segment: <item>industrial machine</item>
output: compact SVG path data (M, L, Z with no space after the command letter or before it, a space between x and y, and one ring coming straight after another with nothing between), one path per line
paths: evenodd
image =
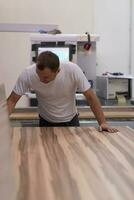
M103 75L101 76L97 76L96 83L96 88L97 94L98 96L107 100L113 100L117 98L117 96L121 95L125 97L126 99L130 99L132 96L132 81L134 77L129 75L122 75L118 76L114 75Z
M98 35L91 35L91 37L88 33L86 34L54 34L56 35L50 34L43 34L37 33L39 34L32 34L31 37L31 63L35 62L37 57L41 52L49 50L55 53L59 56L60 60L71 61L76 63L80 66L88 80L93 82L94 83L96 79L96 41L100 40Z
M81 34L45 34L39 33L37 34L31 34L31 64L35 62L36 62L37 57L41 52L46 51L51 51L58 55L60 60L63 61L71 61L78 64L87 78L93 88L97 87L96 86L96 43L99 39L99 35L90 35L89 33ZM31 99L31 106L35 106L36 104L36 99L33 94L28 95ZM82 98L81 94L77 94L77 101L79 101L83 103L84 99Z

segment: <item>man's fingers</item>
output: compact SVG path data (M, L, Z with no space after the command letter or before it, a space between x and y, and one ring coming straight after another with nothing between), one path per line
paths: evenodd
M98 129L100 133L101 132L103 131L101 126L100 125Z
M119 132L118 129L111 127L102 127L100 126L98 130L99 130L99 132L105 131L113 133L115 133Z
M118 131L118 129L114 128L108 128L107 131L113 133L117 133Z

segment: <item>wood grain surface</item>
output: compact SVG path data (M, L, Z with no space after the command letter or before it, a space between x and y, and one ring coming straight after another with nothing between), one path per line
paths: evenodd
M0 200L134 200L134 131L128 127L117 127L120 131L116 134L99 133L94 127L47 128L31 127L15 127L11 129L8 117L4 86L0 84Z
M11 156L11 132L8 115L7 108L4 85L2 84L0 84L0 200L15 200L16 198L16 194L14 182L15 180L13 176L13 160Z
M92 200L134 200L134 132L132 129L125 127L117 127L121 131L116 134L99 133L94 127L84 127L57 128L15 127L12 130L12 150L14 161L14 166L17 196L16 200Z

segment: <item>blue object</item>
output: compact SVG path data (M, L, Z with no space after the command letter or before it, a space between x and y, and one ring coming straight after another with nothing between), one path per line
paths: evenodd
M123 73L119 72L116 72L112 73L112 75L118 76L121 75L125 75Z

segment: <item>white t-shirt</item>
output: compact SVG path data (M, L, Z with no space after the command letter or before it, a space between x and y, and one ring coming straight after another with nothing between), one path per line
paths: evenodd
M69 121L76 115L77 111L77 109L75 103L75 94L77 89L82 92L88 90L91 86L79 66L71 62L62 62L60 65L60 72L59 72L54 80L46 84L42 82L41 82L36 72L36 64L34 64L28 67L23 71L19 77L13 90L16 94L20 95L24 95L27 92L31 90L31 89L35 91L37 97L38 103L39 114L45 119L50 122L65 122Z

